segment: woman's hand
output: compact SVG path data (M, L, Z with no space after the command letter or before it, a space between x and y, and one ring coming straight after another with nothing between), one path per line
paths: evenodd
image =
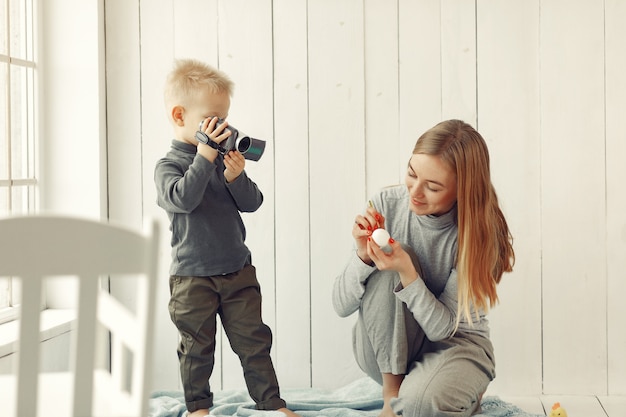
M372 260L368 254L368 241L371 237L373 231L378 228L384 228L385 218L370 204L370 205L364 214L356 216L352 232L352 235L356 242L357 254L364 263L371 264Z
M411 258L407 252L402 248L401 244L390 238L388 244L389 248L385 251L381 248L370 238L367 243L367 253L368 257L376 266L380 270L390 270L398 272L403 287L408 286L419 277Z

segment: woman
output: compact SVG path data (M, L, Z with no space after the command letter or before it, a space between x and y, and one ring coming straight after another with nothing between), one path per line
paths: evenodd
M475 129L460 120L449 120L437 124L418 139L407 167L406 186L387 187L373 197L365 213L356 217L352 232L357 248L343 272L336 280L333 293L333 305L342 318L359 311L353 335L355 357L362 370L382 385L384 404L381 416L469 416L479 411L481 398L489 383L495 376L495 366L486 313L497 301L496 286L504 272L511 272L514 260L511 236L490 179L489 156L485 141ZM372 240L372 231L384 227L392 236L385 251Z

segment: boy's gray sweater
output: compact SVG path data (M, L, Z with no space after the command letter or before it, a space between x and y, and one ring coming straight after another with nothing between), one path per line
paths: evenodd
M157 190L157 204L165 210L170 220L172 255L170 275L187 276L211 276L231 273L242 269L247 263L251 263L251 254L245 243L246 232L240 212L252 212L258 209L263 201L263 196L255 183L247 177L245 171L231 183L225 182L223 157L219 154L213 164L198 154L196 146L173 139L170 151L156 163L154 178Z

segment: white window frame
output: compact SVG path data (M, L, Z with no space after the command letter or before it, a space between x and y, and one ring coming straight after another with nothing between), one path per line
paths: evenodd
M0 140L0 146L4 147L0 153L0 157L7 170L0 171L0 193L5 194L5 201L0 206L0 215L5 216L38 212L39 202L39 148L37 130L37 108L38 90L36 58L37 34L37 2L33 0L0 0L1 15L4 19L0 24L2 31L0 41L0 63L2 67L0 82L4 84L5 96L0 98L4 103L0 108L0 118L5 120L0 126L4 140ZM0 277L0 324L16 318L15 303L20 297L20 286L18 281L8 277ZM13 167L16 145L19 145L20 172L16 173ZM21 97L16 107L13 99L15 82L22 84L18 90ZM15 24L13 11L14 7L19 7L18 18L23 19L21 23ZM14 70L21 71L23 79L14 80ZM18 120L19 127L15 127L14 120ZM16 43L20 44L18 48L12 48ZM15 118L16 111L22 116Z

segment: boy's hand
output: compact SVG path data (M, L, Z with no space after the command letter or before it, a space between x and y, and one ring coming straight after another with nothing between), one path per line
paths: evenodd
M243 171L245 167L245 158L240 152L236 151L229 151L224 157L224 164L226 168L224 172L225 179L229 183L235 180Z
M197 147L197 152L210 162L214 162L218 154L217 150L201 142L198 142Z
M226 130L228 123L225 121L216 128L218 117L209 117L203 121L199 128L214 142L220 144L226 140L231 134L230 130ZM196 140L198 153L210 162L214 162L218 154L218 152L214 148Z
M219 117L211 117L204 120L199 128L214 142L220 144L226 140L231 135L231 131L226 129L228 122L224 120L221 124L218 125Z

